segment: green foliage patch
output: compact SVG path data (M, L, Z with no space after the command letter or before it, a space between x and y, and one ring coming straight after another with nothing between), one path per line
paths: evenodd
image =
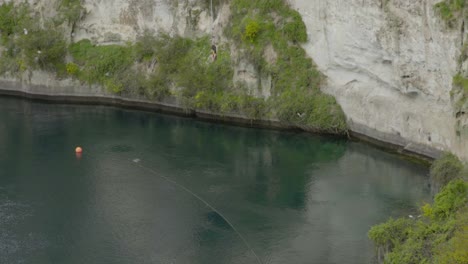
M33 24L33 18L30 13L31 13L28 3L21 3L16 5L12 2L8 2L0 5L0 33L2 37L2 43L6 43L12 35L22 33L24 28L29 29Z
M453 27L455 26L455 22L462 16L464 8L466 4L466 0L445 0L443 1L438 3L434 5L435 10L439 13L441 18L446 22L449 27Z
M456 176L446 176L452 173L457 175L461 172L460 163L453 155L445 155L442 159L434 163L431 169L431 175L441 175L443 180L452 179L435 197L433 205L427 204L422 207L420 218L414 219L405 218L391 219L384 223L372 227L368 234L370 239L374 242L377 248L384 251L383 263L468 263L467 243L468 237L465 231L468 230L468 182Z
M463 165L457 157L450 153L447 153L433 163L431 167L430 174L431 185L436 187L433 193L437 193L442 187L446 185L452 180L459 178L463 169Z
M86 12L85 8L82 5L82 4L81 0L60 0L58 10L63 19L67 22L69 26L74 26L77 22L83 18Z
M451 95L457 94L458 98L455 103L455 105L456 109L460 109L465 105L468 100L468 78L463 77L460 73L453 77L453 87L451 93Z
M122 90L116 87L121 87L119 79L126 70L130 68L134 61L132 55L132 48L128 46L113 45L97 46L93 45L90 40L83 40L72 44L69 49L70 53L73 57L76 64L80 66L78 78L90 84L96 83L104 85L113 91L120 91Z
M10 72L14 74L29 69L34 69L38 68L43 70L56 71L64 64L64 59L67 53L65 40L61 31L57 29L51 21L45 21L39 24L39 18L33 15L29 5L26 3L22 3L15 5L12 3L3 3L0 7L0 31L2 35L2 42L5 48L7 49L0 63L0 73Z
M255 66L259 73L265 73L272 76L272 97L269 103L275 104L273 115L286 122L296 124L313 129L322 129L329 132L338 133L344 133L347 128L344 115L341 109L334 99L321 93L320 88L323 78L312 61L306 54L300 44L307 41L306 27L299 13L292 9L284 0L234 0L231 4L231 22L225 33L239 46L241 50L245 50L245 55ZM273 47L273 54L269 48ZM270 57L267 62L266 57Z
M248 22L245 28L245 31L243 37L244 40L247 40L253 43L255 40L260 30L260 26L258 22L254 20L252 20Z

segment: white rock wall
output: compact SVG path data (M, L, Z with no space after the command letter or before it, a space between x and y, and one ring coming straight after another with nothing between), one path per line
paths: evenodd
M468 161L468 135L456 136L455 121L450 94L452 79L457 70L457 62L463 41L461 30L449 30L434 12L433 6L438 0L288 0L302 15L308 29L309 42L303 46L329 80L324 91L335 96L345 112L352 130L377 139L404 146L409 150L433 155L432 149L449 150ZM162 31L170 34L192 37L211 33L212 24L209 9L204 8L195 0L85 0L84 5L87 10L86 18L77 25L74 34L74 41L87 38L103 44L133 40L145 30ZM268 96L269 78L258 76L252 66L239 60L235 74L237 82L244 80L252 91L261 82L261 89L256 92L258 96ZM218 41L222 41L222 27L228 22L229 6L223 6L215 16L214 29ZM28 0L44 16L54 16L53 7L59 0ZM14 0L21 3L26 0Z
M86 0L83 6L87 9L88 13L84 20L79 23L76 35L76 40L85 38L92 39L98 42L113 42L117 41L112 36L120 35L121 41L134 40L138 34L142 34L146 29L155 32L164 32L173 35L192 36L209 33L211 29L211 18L208 10L203 9L193 0L181 0L177 1L165 0Z
M324 91L335 96L345 112L352 130L376 138L403 145L409 149L423 152L430 148L441 150L449 150L468 161L468 138L456 136L455 121L450 94L452 86L452 77L457 73L457 62L462 44L462 35L460 30L449 30L434 12L433 7L438 0L290 0L291 5L302 14L308 30L309 42L303 46L328 78L328 84Z

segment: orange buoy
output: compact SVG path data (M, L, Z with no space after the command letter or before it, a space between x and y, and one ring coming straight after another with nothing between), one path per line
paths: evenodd
M81 147L76 147L75 152L78 153L82 153L83 151Z

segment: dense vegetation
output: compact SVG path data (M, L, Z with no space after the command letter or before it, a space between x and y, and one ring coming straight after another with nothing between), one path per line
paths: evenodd
M1 43L5 48L2 54L2 60L0 60L0 74L7 72L21 73L28 69L56 70L62 67L66 53L66 43L61 31L55 30L56 26L53 21L47 21L41 25L37 22L37 17L31 16L28 4L22 3L15 7L12 3L5 3L0 6L0 21Z
M282 0L233 0L232 5L232 14L230 26L226 28L225 34L231 38L241 50L246 50L245 57L251 58L258 71L273 76L273 95L269 103L275 106L275 116L284 121L331 131L344 131L346 127L345 119L343 113L333 97L320 93L320 85L324 78L316 68L311 59L307 57L300 43L307 41L307 34L305 25L299 13L291 8ZM275 53L273 59L267 60L265 55L269 47L273 47Z
M468 180L466 171L460 161L449 153L434 163L431 168L431 181L444 187L435 197L432 205L427 204L421 207L421 216L410 218L391 219L385 223L373 227L369 232L369 237L376 245L380 261L386 263L448 263L456 263L461 264L468 263Z
M3 49L0 64L0 74L22 76L24 72L38 69L55 72L59 78L74 78L83 83L102 85L110 91L123 96L143 96L156 100L173 97L186 108L204 109L215 112L241 114L253 119L264 119L275 118L312 130L335 133L344 133L346 129L345 116L333 97L321 93L320 86L324 78L299 44L307 40L306 28L300 15L286 4L284 0L235 0L231 2L231 23L225 30L225 34L232 42L243 58L254 64L259 75L272 77L272 95L268 98L257 97L242 83L233 83L234 61L230 53L231 45L220 45L217 60L212 62L208 59L211 44L209 38L190 39L162 34L155 36L148 32L139 37L136 42L123 45L97 45L89 40L68 43L62 29L67 27L73 29L86 13L79 0L63 0L58 2L56 19L45 20L32 12L28 4L3 3L0 7L0 30ZM274 59L267 59L267 49L272 50L270 56ZM219 6L222 1L215 1L215 12ZM208 9L206 0L200 3Z

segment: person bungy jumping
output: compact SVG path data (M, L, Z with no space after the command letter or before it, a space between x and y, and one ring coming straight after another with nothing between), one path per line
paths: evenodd
M212 62L216 61L217 57L217 50L216 45L212 45L211 48L211 58Z

